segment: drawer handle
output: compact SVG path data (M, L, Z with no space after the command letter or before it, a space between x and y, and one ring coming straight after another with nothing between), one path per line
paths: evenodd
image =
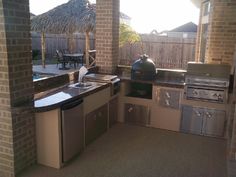
M166 92L165 94L167 98L170 98L170 96L169 92Z
M129 113L133 111L133 108L131 106L128 110Z
M169 100L166 99L165 102L167 106L170 106L170 104Z
M208 118L212 118L212 115L208 112L206 112L206 114Z
M195 113L199 118L201 115L202 114L198 111L195 111Z

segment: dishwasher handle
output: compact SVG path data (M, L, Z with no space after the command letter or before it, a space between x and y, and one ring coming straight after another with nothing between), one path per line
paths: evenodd
M61 110L66 110L71 109L83 103L83 99L79 99L72 101L61 106Z

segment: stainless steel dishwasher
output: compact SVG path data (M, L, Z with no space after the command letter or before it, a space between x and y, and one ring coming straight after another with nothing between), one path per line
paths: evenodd
M62 162L66 162L83 150L84 146L84 126L83 105L83 100L81 99L77 99L66 104L62 105L61 109L62 121Z

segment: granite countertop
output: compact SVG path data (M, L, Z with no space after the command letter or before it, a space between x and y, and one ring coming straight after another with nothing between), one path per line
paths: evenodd
M35 99L34 104L35 112L42 112L52 110L58 108L62 105L71 101L75 99L82 98L89 95L101 90L110 86L108 83L91 82L89 82L93 84L93 86L87 89L83 89L71 87L71 85L66 85L62 87L55 89L44 94L42 92L40 96L39 95L35 95Z
M82 98L110 86L111 85L107 83L91 82L94 85L90 88L85 90L83 89L71 87L71 85L66 85L50 90L49 91L40 93L35 95L34 108L35 106L35 112L42 112L51 110L59 108L62 105L71 101L75 99ZM131 79L130 75L126 75L128 76L119 76L122 82L123 81L152 84L158 86L171 87L180 88L184 88L185 84L183 80L176 79L171 78L173 79L160 78L152 81L136 80Z
M118 77L122 80L120 81L127 81L132 82L143 83L152 84L158 86L171 87L180 88L184 88L185 83L182 81L177 80L173 79L167 80L169 79L157 79L152 81L136 80L131 79L131 77L129 76L120 76Z

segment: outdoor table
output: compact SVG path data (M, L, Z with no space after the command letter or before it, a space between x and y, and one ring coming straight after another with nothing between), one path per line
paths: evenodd
M64 59L65 58L69 58L69 62L70 61L74 62L75 69L76 67L76 63L79 63L80 60L83 66L83 58L84 54L80 53L73 53L71 54L63 54Z

